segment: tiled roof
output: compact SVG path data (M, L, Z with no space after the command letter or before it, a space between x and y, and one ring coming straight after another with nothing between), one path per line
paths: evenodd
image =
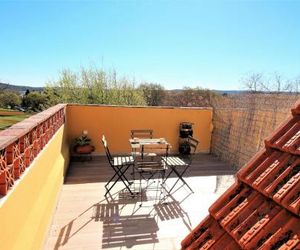
M270 250L281 249L300 249L300 141L300 101L292 111L292 115L279 128L274 131L270 137L265 140L265 148L254 156L237 174L237 180L209 209L209 214L182 242L182 249L220 249L224 250L245 249L266 249Z

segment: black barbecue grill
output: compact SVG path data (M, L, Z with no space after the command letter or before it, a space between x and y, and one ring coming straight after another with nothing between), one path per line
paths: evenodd
M193 123L187 122L181 122L179 126L179 153L186 155L190 154L191 150L190 146L188 142L188 138L189 136L192 137L193 135Z

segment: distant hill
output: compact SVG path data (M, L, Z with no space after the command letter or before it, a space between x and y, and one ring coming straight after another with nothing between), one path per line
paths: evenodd
M6 89L9 90L20 92L24 92L28 89L30 91L43 91L43 87L35 87L19 85L13 85L5 83L1 83L0 81L0 90Z
M244 94L250 92L246 90L212 90L219 94L227 94L231 95L238 94Z
M44 88L42 87L35 87L19 85L13 85L5 83L1 83L0 81L0 90L2 89L6 89L20 92L24 92L28 89L30 91L43 91ZM219 94L230 94L230 95L246 93L248 91L240 90L212 90ZM184 90L182 89L170 89L172 90L167 90L167 91L175 93L178 93Z

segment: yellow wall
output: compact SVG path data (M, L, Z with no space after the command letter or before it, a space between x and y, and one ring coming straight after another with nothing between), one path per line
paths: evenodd
M131 129L154 129L154 137L158 138L163 137L172 145L174 153L178 150L179 123L185 121L194 122L194 137L201 141L197 151L208 153L210 150L212 124L212 108L169 108L129 107L102 106L92 105L67 105L67 112L68 128L70 143L86 129L98 153L103 153L103 148L100 142L101 135L105 134L109 144L110 150L115 153L121 153L130 152L129 142L130 132Z
M50 225L59 192L63 182L63 178L69 162L69 148L67 142L66 126L62 126L41 152L24 174L7 196L3 197L0 201L0 220L1 224L0 231L0 249L10 250L11 249L21 250L32 249L39 249L41 248Z

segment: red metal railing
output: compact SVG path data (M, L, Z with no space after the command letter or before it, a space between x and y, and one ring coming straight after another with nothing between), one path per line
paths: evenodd
M0 132L0 195L6 195L8 191L14 184L14 183L30 165L32 162L38 155L55 133L65 122L65 104L59 104L42 112L32 116L16 124L5 130Z

